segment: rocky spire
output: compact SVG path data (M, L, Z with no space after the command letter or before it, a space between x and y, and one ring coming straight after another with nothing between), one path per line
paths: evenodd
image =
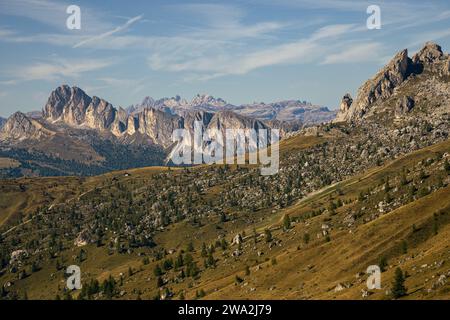
M340 122L345 121L345 117L349 110L353 102L353 100L350 94L348 93L346 93L341 100L340 107L335 119L334 122Z

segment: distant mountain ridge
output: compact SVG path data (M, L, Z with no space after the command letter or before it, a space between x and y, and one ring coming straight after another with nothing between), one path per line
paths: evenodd
M81 88L63 85L52 91L40 117L36 112L26 114L18 111L8 118L0 132L0 156L11 157L18 161L23 161L24 166L34 163L39 169L32 166L31 171L37 170L41 176L45 171L52 175L57 175L61 172L67 174L81 174L100 173L105 171L140 166L161 165L165 163L175 144L171 138L175 129L185 129L193 133L194 121L200 121L204 130L213 128L221 130L230 129L270 129L268 125L259 120L247 117L225 109L219 109L214 112L197 109L186 109L178 113L165 112L148 99L148 106L132 110L117 108L107 101L96 96L90 97ZM196 103L204 106L218 100L217 105L224 105L221 100L197 96ZM78 173L68 169L77 167L68 162L73 161L83 166L78 167Z
M190 101L178 96L168 98L164 98L156 100L148 96L144 98L142 102L131 106L126 109L129 114L141 111L146 108L154 108L166 112L183 116L186 112L195 111L193 110L213 112L222 111L232 111L236 113L262 121L271 121L300 122L304 125L310 125L333 120L337 112L326 107L315 105L305 101L295 100L285 100L271 103L255 102L250 104L236 105L231 104L220 98L216 98L207 94L198 94Z

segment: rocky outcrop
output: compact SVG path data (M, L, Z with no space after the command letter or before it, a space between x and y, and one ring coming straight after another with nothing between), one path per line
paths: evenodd
M356 99L349 106L348 99L342 101L340 109L336 117L335 122L343 122L360 121L373 107L376 104L380 105L394 94L397 89L405 82L408 77L418 75L424 72L430 72L439 76L446 76L450 75L450 58L448 54L444 54L440 46L431 42L427 42L422 49L415 54L410 60L407 49L405 49L396 54L392 60L384 67L371 79L366 82L359 88ZM395 111L396 117L409 111L414 107L414 100L412 97L404 98L395 105Z
M4 125L0 132L0 140L6 140L21 141L27 139L32 140L50 136L52 133L51 131L43 127L43 125L39 122L26 116L23 112L17 112L10 116Z
M394 58L381 70L371 79L362 85L359 89L355 100L347 111L339 111L337 118L341 121L359 121L367 112L372 104L378 101L386 99L391 96L395 88L399 86L407 77L410 63L410 59L408 57L408 51L405 49L396 54Z
M335 118L334 122L340 122L345 120L345 115L348 113L351 106L353 102L353 100L350 94L348 93L346 94L345 94L341 101L338 113Z
M436 73L440 75L449 75L450 69L450 57L448 54L444 54L441 47L435 43L431 42L427 42L421 50L419 51L412 57L412 61L416 69L420 71L424 70L429 71Z
M414 55L412 59L413 63L417 64L418 63L428 64L432 64L441 60L443 60L442 59L444 55L440 46L432 42L427 42L421 50Z
M397 101L395 108L395 113L396 117L400 117L405 114L411 111L414 106L415 102L413 98L409 96L404 96L404 97L398 100Z

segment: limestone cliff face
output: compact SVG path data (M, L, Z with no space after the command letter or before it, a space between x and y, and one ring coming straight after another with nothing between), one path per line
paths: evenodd
M21 141L27 139L34 140L50 136L52 133L51 131L43 127L43 125L37 121L28 117L22 112L17 112L10 116L4 125L0 132L0 140Z
M95 96L94 95L91 102L86 110L85 116L85 120L84 124L88 127L93 129L104 130L110 130L112 125L116 118L117 110L108 102Z
M151 138L156 143L165 147L167 147L172 144L172 134L175 129L183 128L183 119L180 117L170 115L162 111L151 108L147 108L142 111L131 117L134 117L127 123L131 124L127 132L129 135L138 132Z
M374 102L388 98L393 93L394 89L402 83L407 77L409 63L408 52L406 49L396 54L392 60L371 79L366 82L359 88L356 99L352 103L350 107L346 110L344 109L339 111L337 118L341 121L358 121L363 117Z
M440 46L431 42L427 42L422 49L409 59L407 48L396 54L392 60L384 67L371 79L365 82L358 90L356 99L352 102L346 94L341 103L340 109L336 117L335 122L342 122L361 121L368 112L373 108L374 104L382 102L392 96L397 88L403 84L411 75L417 75L427 71L440 76L450 75L450 59L448 54L444 54ZM414 105L410 96L409 100L405 98L396 108L397 115L409 112Z
M119 136L123 134L127 129L128 125L128 113L122 108L120 106L116 113L113 123L111 125L111 131L115 136Z
M66 85L62 85L52 92L43 110L43 118L53 122L60 120L71 125L78 125L84 122L85 120L86 111L92 100L84 91L76 87L70 87Z

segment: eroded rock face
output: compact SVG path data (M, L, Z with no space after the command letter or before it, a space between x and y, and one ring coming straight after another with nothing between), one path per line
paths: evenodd
M415 102L413 98L409 96L404 96L404 97L398 100L395 107L395 113L396 117L399 117L411 111L414 106Z
M84 122L85 120L86 111L92 100L84 91L76 87L70 87L66 85L62 85L52 92L43 110L43 118L50 121L54 121L61 120L71 125L78 125Z
M178 116L172 116L162 111L151 108L148 108L133 116L133 119L128 122L131 126L128 130L128 134L132 134L138 132L151 138L154 142L166 147L172 144L172 134L175 129L183 128L183 119Z
M406 79L409 65L408 51L405 49L396 54L392 60L370 80L363 84L358 91L357 97L343 118L346 120L358 120L365 114L366 114L371 104L379 100L382 100L387 98L393 93L394 89L402 83Z
M16 112L8 118L8 119L0 132L0 140L15 140L20 141L26 139L38 139L51 133L43 127L39 122L28 117L24 113L20 112Z
M414 55L412 59L413 63L417 64L418 63L431 64L439 61L443 59L444 55L440 46L432 42L427 42L421 50Z
M450 75L450 56L442 51L442 48L438 45L432 42L427 42L423 48L412 57L412 61L415 65L417 70L427 70L436 73L440 75Z
M368 112L375 103L381 103L393 95L396 89L411 75L415 76L425 71L433 72L439 76L446 76L450 75L450 58L448 54L443 53L440 46L431 42L427 42L421 50L414 55L410 60L407 49L405 49L396 54L392 60L384 67L371 79L365 82L359 89L355 100L349 108L347 101L341 102L341 107L334 122L353 121L360 121ZM395 111L397 116L411 110L414 105L414 98L410 97L410 99L400 101L396 107Z
M85 124L90 128L101 130L111 129L110 128L116 117L117 110L108 102L95 96L94 96L86 111L85 116Z
M350 94L348 93L346 94L345 94L341 101L339 111L334 122L340 122L345 120L345 116L348 112L353 102L353 100Z

